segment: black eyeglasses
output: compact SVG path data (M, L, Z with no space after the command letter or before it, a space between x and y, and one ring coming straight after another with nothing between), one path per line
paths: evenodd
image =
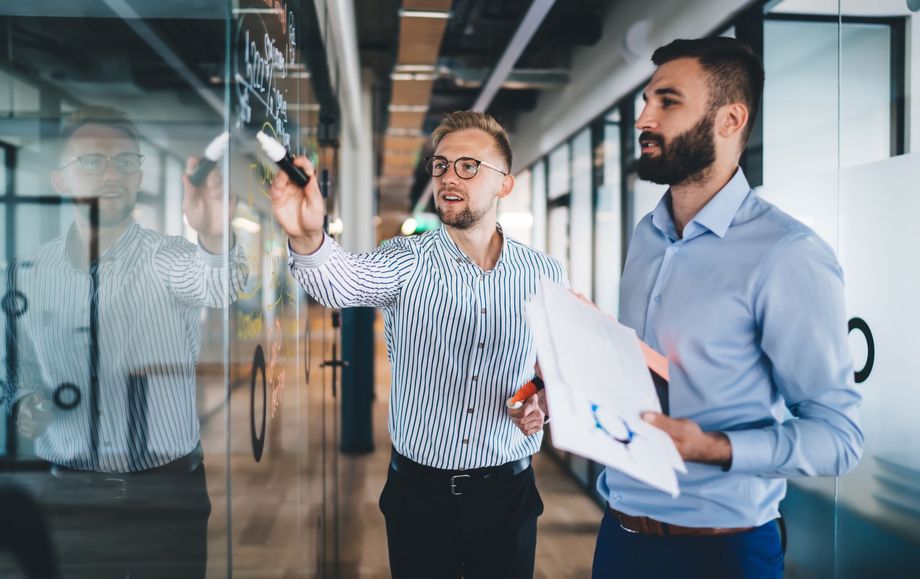
M114 161L114 166L117 171L122 174L132 174L139 171L145 158L142 154L129 152L125 152L112 157L108 157L101 154L86 154L75 158L60 166L59 169L63 169L76 163L84 174L95 176L100 175L105 172L110 161Z
M468 180L473 178L478 174L480 166L485 166L499 172L507 177L508 173L484 161L468 157L460 157L453 162L455 173L462 179ZM427 173L433 177L439 177L445 174L452 162L443 156L431 156L425 158L425 166Z

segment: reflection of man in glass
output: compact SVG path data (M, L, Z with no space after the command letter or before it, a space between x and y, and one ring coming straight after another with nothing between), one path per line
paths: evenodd
M133 219L142 177L136 128L121 112L100 106L76 112L64 130L60 163L50 176L55 190L76 202L76 221L65 235L38 248L28 262L21 263L10 277L28 301L27 311L18 319L20 368L15 395L20 433L35 439L35 453L52 466L39 495L50 513L54 539L67 576L203 577L206 564L207 519L211 510L205 482L196 405L196 366L200 349L200 308L222 306L235 299L247 276L243 251L236 247L227 255L218 254L228 219L223 207L220 176L215 172L197 189L185 178L184 213L189 225L198 232L198 247L180 237L165 236L139 226Z

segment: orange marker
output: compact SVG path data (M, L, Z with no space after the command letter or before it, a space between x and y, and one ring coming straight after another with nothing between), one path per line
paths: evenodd
M506 404L509 409L517 409L521 408L526 400L544 388L543 380L536 376L533 379L521 387L512 397L507 400Z

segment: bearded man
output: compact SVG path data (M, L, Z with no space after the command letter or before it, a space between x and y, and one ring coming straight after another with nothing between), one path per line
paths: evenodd
M787 476L838 476L855 468L862 454L863 438L856 413L859 402L848 345L842 271L831 248L806 226L756 196L738 165L760 103L764 77L762 65L750 48L730 37L675 41L655 51L652 60L658 67L643 94L646 105L636 122L641 150L638 177L670 187L653 212L641 219L631 241L621 285L620 320L670 360L669 416L650 412L642 417L671 435L689 470L679 477L681 495L675 499L608 467L599 477L597 488L608 503L594 552L594 578L627 577L782 578L784 553L778 506L785 494Z

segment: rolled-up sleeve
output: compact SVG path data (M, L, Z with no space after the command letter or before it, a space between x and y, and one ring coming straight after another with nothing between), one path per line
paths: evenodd
M811 232L797 234L785 239L771 252L754 303L755 315L760 331L761 347L770 364L774 384L793 417L764 428L725 432L732 445L731 471L768 477L817 476L842 475L854 469L861 458L864 441L857 414L862 397L855 388L852 362L849 347L842 271L831 249Z

